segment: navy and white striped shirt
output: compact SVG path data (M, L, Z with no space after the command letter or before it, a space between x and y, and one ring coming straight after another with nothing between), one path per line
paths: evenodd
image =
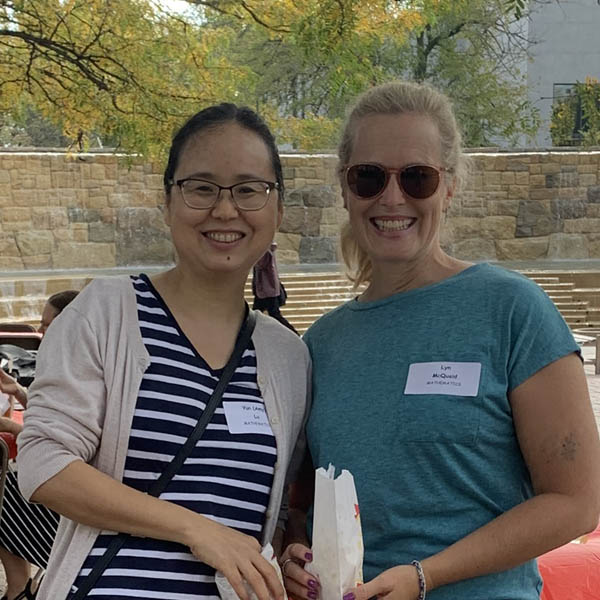
M152 360L142 380L132 424L123 480L126 485L145 492L164 470L191 433L219 379L220 371L211 369L194 348L147 277L132 277L137 299L138 315L143 340ZM260 540L271 489L276 455L276 443L270 427L260 433L230 433L222 401L248 406L264 404L257 384L255 352L251 340L217 408L198 445L159 498L185 507ZM177 543L147 538L134 537L129 539L90 592L88 597L119 599L203 600L218 597L212 568L194 558L187 547ZM112 539L112 534L100 534L73 585L78 586Z

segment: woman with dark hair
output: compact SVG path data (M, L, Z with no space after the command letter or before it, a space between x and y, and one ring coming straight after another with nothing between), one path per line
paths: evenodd
M35 596L32 590L31 571L32 564L41 569L46 568L60 517L43 505L27 502L18 489L17 476L11 466L6 475L3 506L0 522L0 561L5 571L7 586L6 593L0 600L27 600ZM51 323L76 296L79 292L75 290L67 290L53 294L48 298L42 311L41 324L38 331L43 334ZM10 396L25 408L27 407L27 389L21 385L12 377L0 369L0 391ZM0 417L0 431L9 433L17 437L22 430L22 425L8 417Z
M40 326L38 327L38 331L43 334L47 329L50 324L62 311L78 294L79 292L75 290L67 290L56 293L49 297L42 311Z
M250 109L224 103L196 113L174 137L164 177L166 202L165 217L177 254L175 267L158 275L96 280L86 287L49 330L40 351L23 432L19 438L19 480L23 494L63 515L39 600L74 598L202 599L216 597L215 569L224 574L242 600L250 598L245 581L261 600L282 600L283 590L274 568L261 555L261 545L280 539L275 530L287 517L281 509L284 484L296 466L307 405L308 351L298 337L274 320L248 309L243 290L250 270L268 248L282 219L283 176L275 141L265 123Z

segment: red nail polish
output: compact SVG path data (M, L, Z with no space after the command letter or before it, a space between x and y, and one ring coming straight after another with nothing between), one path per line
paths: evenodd
M305 559L312 562L313 556L312 552L306 552L305 555Z

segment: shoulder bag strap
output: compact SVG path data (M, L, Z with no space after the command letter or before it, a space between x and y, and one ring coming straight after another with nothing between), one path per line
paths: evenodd
M191 453L207 426L221 400L223 394L249 342L256 324L256 315L250 309L239 334L233 351L226 365L215 389L211 397L191 434L161 475L150 487L147 493L156 497L160 495ZM103 555L98 558L94 567L76 591L70 596L68 600L83 600L96 583L111 561L131 535L126 533L119 533L109 544Z

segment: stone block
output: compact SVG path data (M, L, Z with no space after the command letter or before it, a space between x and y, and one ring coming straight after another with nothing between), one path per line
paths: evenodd
M24 267L23 259L19 256L19 257L6 256L0 255L0 267L4 270L22 270Z
M283 233L299 233L304 235L313 236L318 235L321 221L321 209L314 207L290 206L285 209L280 229Z
M488 189L490 185L501 185L501 173L498 171L492 171L490 172L485 172L483 177L483 181L484 189Z
M116 266L116 262L115 258L116 254L115 244L111 243L92 243L70 242L59 242L57 250L53 254L53 268L57 269L80 268L108 268Z
M544 188L540 189L531 189L529 194L530 200L534 201L545 200L549 200L557 196L557 190L550 188Z
M162 210L158 208L129 207L118 209L117 214L117 224L115 232L116 252L117 265L170 264L174 261L174 253L169 231L164 221Z
M546 256L549 242L548 237L541 237L537 238L532 238L509 240L497 240L495 243L497 260L535 260Z
M453 244L451 251L453 256L462 260L496 260L496 251L494 242L491 240L476 238L459 241Z
M41 208L32 208L32 222L34 229L52 229L68 227L69 221L67 209L60 207L45 207Z
M513 239L515 235L516 223L516 217L510 216L490 216L483 219L481 223L481 238L494 240L501 239Z
M532 201L521 201L519 205L519 211L516 224L516 237L534 237L546 235L560 231L561 223L557 217L550 212L549 208L545 203Z
M504 199L495 200L495 199L488 202L487 211L489 216L517 216L519 209L519 199L509 199L503 200Z
M546 174L546 181L545 188L555 188L578 187L579 185L580 175L575 172L561 170L559 173L554 173Z
M564 225L564 233L591 233L600 232L600 218L581 218L579 219L575 219L565 220Z
M529 178L529 185L533 188L540 187L538 188L545 187L546 187L547 176L540 174L531 174Z
M14 233L4 233L0 233L0 264L3 268L7 268L4 263L4 259L10 257L20 257L20 251L17 245Z
M598 234L587 234L586 236L587 242L588 254L590 258L600 258L600 233Z
M588 174L583 174L579 176L579 185L584 187L595 186L598 182L598 176L594 173Z
M19 221L27 221L31 219L31 209L23 207L17 207L13 208L3 208L0 213L0 220L4 223Z
M517 171L515 174L515 184L523 186L528 186L529 184L530 177L528 169L523 171Z
M572 259L589 258L589 253L586 240L583 235L559 233L550 234L548 249L547 258L564 259Z
M529 165L527 162L527 158L523 157L522 159L509 159L507 162L507 169L508 169L517 173L524 172L529 173Z
M587 208L587 204L584 200L578 199L570 199L560 198L558 199L551 200L550 206L552 214L559 220L572 219L578 219L586 216Z
M544 162L541 166L541 173L543 174L547 174L560 173L561 168L560 163L554 162Z
M16 241L22 257L46 254L51 254L53 247L53 237L51 232L47 231L29 231L27 232L20 232L15 235Z
M318 237L310 236L301 238L299 253L300 263L333 263L338 261L337 252L338 243L336 238L330 237Z
M52 254L40 254L42 255L28 256L22 256L23 264L25 269L51 269L53 266Z
M68 218L71 223L86 223L95 222L101 220L100 211L96 209L92 209L77 207L68 207L67 212Z
M594 186L590 186L587 191L587 198L589 203L600 203L600 185L596 185Z
M515 184L516 180L515 179L515 173L510 171L506 171L501 173L501 184Z
M595 164L580 164L577 168L578 173L583 174L594 174L598 172L599 166Z
M462 217L451 217L446 223L444 227L447 231L447 235L451 237L454 240L479 237L481 224L482 219L471 217Z
M95 222L89 224L88 235L88 240L91 242L115 242L115 225L111 223Z
M508 185L508 197L512 199L523 200L529 199L529 185Z

